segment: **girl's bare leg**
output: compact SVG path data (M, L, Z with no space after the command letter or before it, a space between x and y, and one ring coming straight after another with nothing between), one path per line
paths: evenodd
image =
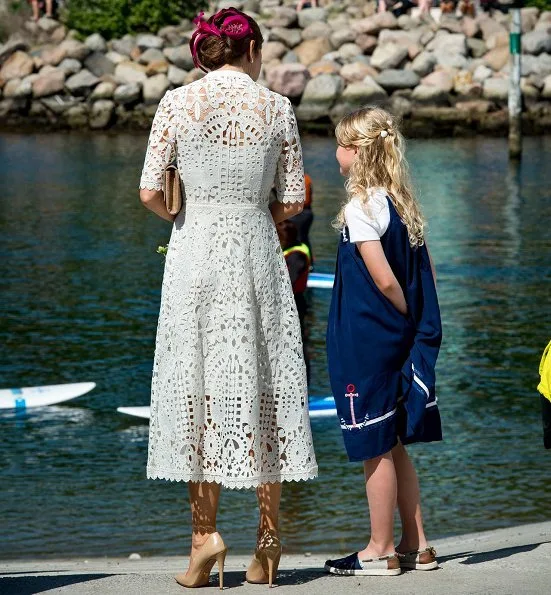
M403 552L407 552L426 549L427 545L426 537L424 533L420 502L420 489L417 474L405 448L400 442L392 451L397 480L398 491L397 499L402 525L402 538L396 550Z
M260 485L257 489L257 495L260 515L259 528L261 530L271 529L277 532L279 528L279 512L282 488L281 483L269 483Z
M34 21L38 21L39 19L39 9L38 0L32 0L31 4L33 16L32 17Z
M364 472L366 483L366 490L369 507L371 526L371 536L370 541L366 548L359 553L360 559L367 559L395 553L393 532L394 524L394 515L397 499L397 482L392 453L388 452L384 455L364 462Z
M48 17L52 17L53 15L53 0L46 0L46 16Z
M216 519L221 488L220 484L205 482L189 482L189 493L192 517L192 546L190 560L192 560L194 556L208 538L210 534L216 532Z

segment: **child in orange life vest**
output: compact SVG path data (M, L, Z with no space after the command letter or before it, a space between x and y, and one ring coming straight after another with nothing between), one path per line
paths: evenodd
M312 209L312 203L313 193L312 180L309 174L305 173L305 199L302 212L289 219L297 226L298 238L298 242L306 245L310 252L310 268L313 269L314 257L313 259L312 249L309 237L309 233L314 217Z
M303 342L304 355L306 363L308 379L310 370L306 346L306 337L305 319L307 308L307 302L305 297L305 293L307 286L308 274L310 270L311 262L311 255L309 247L305 243L301 243L298 238L298 228L290 219L277 224L277 231L291 279L292 288L299 317Z

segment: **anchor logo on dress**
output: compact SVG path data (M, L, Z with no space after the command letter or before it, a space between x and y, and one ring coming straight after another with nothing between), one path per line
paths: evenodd
M355 427L357 426L353 402L354 398L359 397L359 393L356 392L356 388L354 384L349 384L346 388L347 392L344 396L350 400L350 410L352 422L352 426Z

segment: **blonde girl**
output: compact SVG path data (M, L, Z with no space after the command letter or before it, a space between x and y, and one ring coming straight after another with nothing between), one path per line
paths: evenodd
M425 223L410 183L404 152L404 140L392 115L379 108L363 108L343 118L336 128L337 157L342 175L346 177L347 201L338 215L336 225L341 231L334 286L327 333L327 347L330 379L349 461L363 463L371 523L371 537L365 549L340 559L326 561L327 572L349 575L399 575L404 567L427 571L437 567L435 552L428 544L423 529L417 474L405 448L405 444L442 440L441 427L435 392L435 365L441 341L441 324L433 269L425 240ZM393 536L394 514L397 506L400 514L403 535L396 549Z

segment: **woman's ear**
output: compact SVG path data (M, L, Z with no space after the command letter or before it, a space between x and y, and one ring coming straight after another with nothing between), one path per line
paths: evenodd
M256 44L254 39L250 41L250 42L248 50L248 59L251 64L254 62L256 51Z

